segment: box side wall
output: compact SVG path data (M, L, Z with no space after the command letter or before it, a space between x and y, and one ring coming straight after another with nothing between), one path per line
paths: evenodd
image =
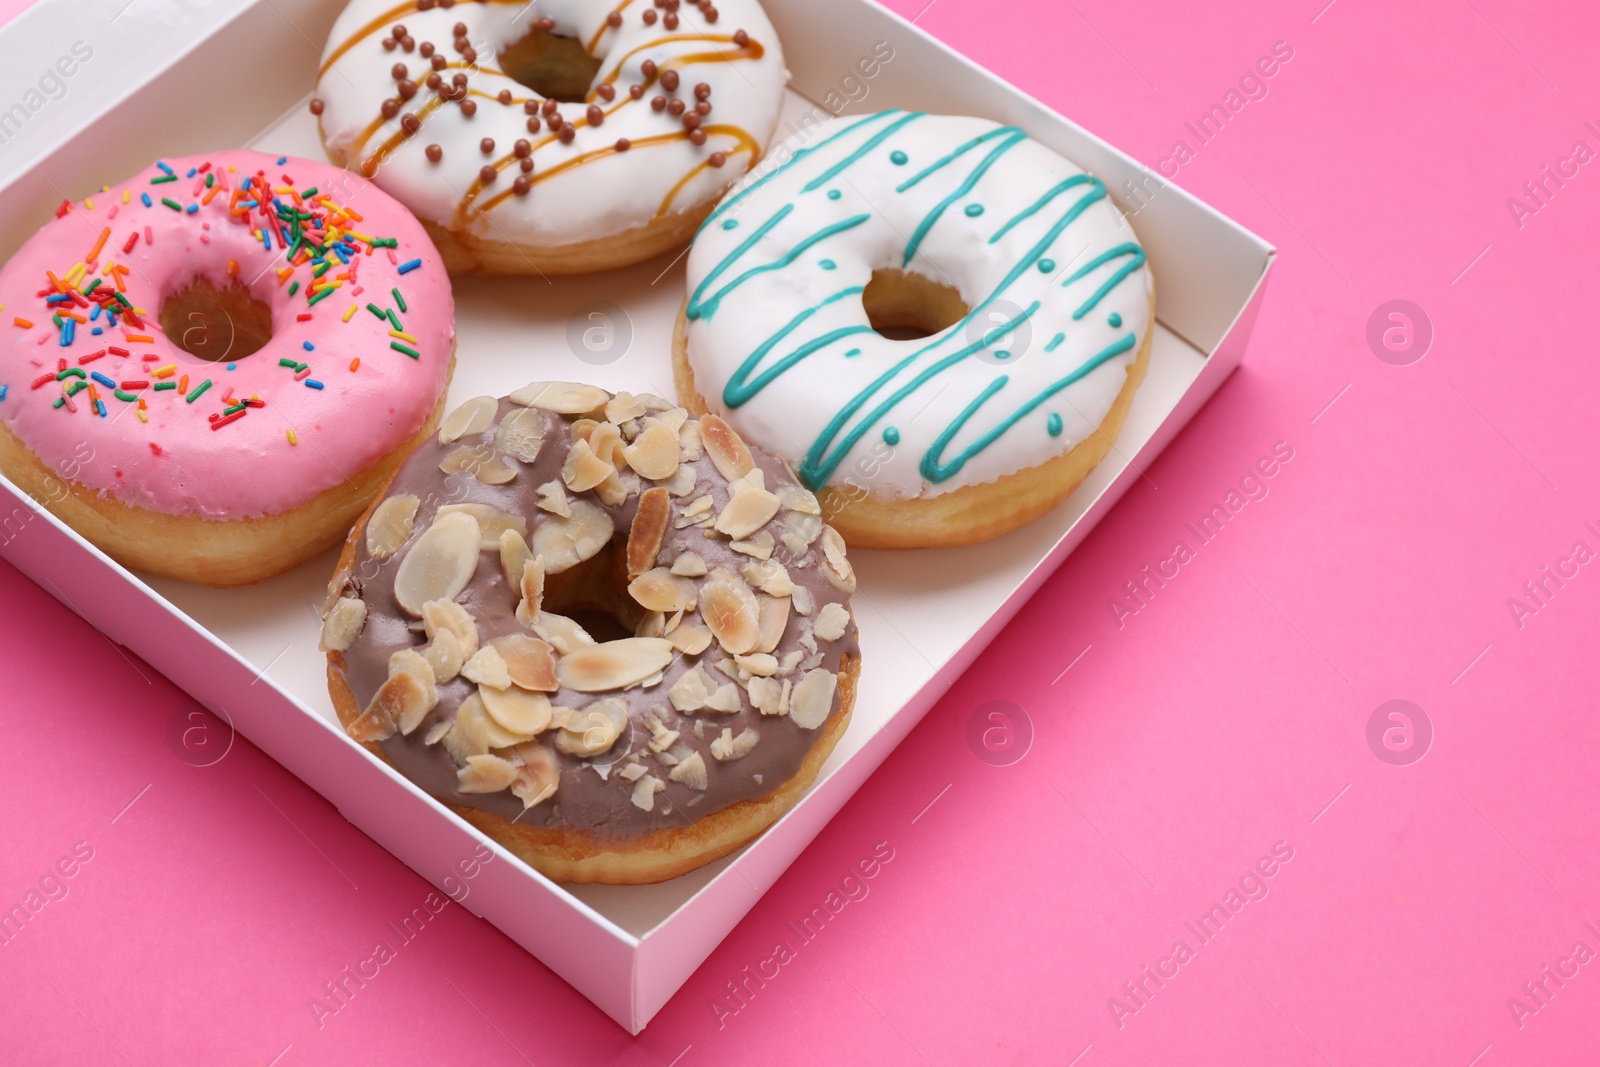
M0 516L7 520L0 555L121 646L138 655L335 805L344 817L444 892L443 879L486 840L393 773L379 766L320 717L297 704L157 598L128 573L40 510L10 481L0 478ZM630 1025L634 941L496 847L498 861L487 864L462 903L532 952L625 1027Z
M276 0L272 3L226 2L167 9L132 7L112 22L118 3L99 20L85 19L85 7L74 0L45 0L2 31L7 54L41 56L40 63L70 52L78 41L93 52L61 99L48 102L0 152L0 259L10 255L66 199L82 199L107 179L142 170L154 157L204 151L235 140L239 129L259 130L282 114L285 103L305 95L314 80L320 47L341 5L314 0ZM37 72L33 63L15 63L0 73L0 99L20 99ZM118 101L93 93L83 78L127 87ZM219 93L218 86L249 85L252 91ZM276 38L280 48L261 45ZM192 41L186 50L173 44Z
M1155 275L1159 319L1201 351L1212 353L1226 336L1237 311L1247 304L1271 250L1267 243L1114 147L982 68L892 12L862 0L767 0L764 6L775 24L793 75L792 88L820 104L818 115L873 112L893 108L952 114L974 114L1017 126L1101 179L1131 218ZM808 130L798 127L779 132L804 136ZM1070 61L1071 42L1063 42L1064 61ZM883 62L886 47L893 57Z
M803 807L791 811L770 833L801 836L806 842L814 838L944 694L944 677L962 674L1085 537L1238 366L1249 341L1266 286L1267 274L1261 275L1245 309L1240 311L1199 377L1155 434L1087 512L978 632L853 759L816 784ZM759 853L753 849L736 860L737 871L725 872L669 922L648 933L640 947L637 997L642 1029L713 952L725 933L707 946L707 916L735 914L740 920L798 856L771 850Z
M434 884L482 838L369 760L319 719L280 692L74 535L41 516L0 552L66 603L91 605L95 622L209 706L224 712L257 744L339 806L344 815ZM783 847L747 850L739 864L645 940L636 957L630 940L553 887L511 862L490 865L464 905L493 922L634 1033L644 1026L943 693L938 672L850 762L836 769L783 823ZM211 5L225 15L214 30L143 83L131 78L132 93L115 109L73 125L79 111L63 112L61 141L27 165L0 168L0 254L19 243L62 197L56 187L111 170L119 174L147 164L154 140L163 154L205 149L225 134L231 143L243 120L237 112L214 122L201 110L182 123L131 123L125 117L181 115L209 85L255 77L262 114L247 116L251 128L265 126L311 84L319 46L340 5L306 0ZM1215 356L1154 436L945 670L963 671L1238 363L1270 250L1255 237L1170 185L1142 206L1134 221L1157 266L1162 321ZM895 55L851 111L914 104L925 110L969 111L1016 123L1099 174L1115 192L1125 181L1143 181L1147 172L1135 162L1013 90L891 14L860 0L768 0L802 93L825 102L877 40L891 41ZM10 510L7 495L26 505L10 484L0 481L0 514ZM62 557L94 563L61 569ZM75 184L60 190L74 197L86 191Z

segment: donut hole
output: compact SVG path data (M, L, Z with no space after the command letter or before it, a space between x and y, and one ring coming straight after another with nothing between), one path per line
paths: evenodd
M542 610L574 618L595 640L601 642L634 636L644 617L644 610L628 595L624 539L615 539L593 557L567 570L546 576Z
M894 340L912 340L931 336L959 323L971 310L954 287L933 280L922 274L893 268L883 268L874 271L862 294L862 300L871 328L882 336Z
M497 57L501 71L543 98L572 103L585 102L602 62L600 58L590 55L580 40L556 34L534 27L526 35L502 48Z
M196 277L186 286L164 297L157 316L162 331L178 349L207 363L241 360L265 347L272 338L272 315L267 304L253 296L248 288L237 282L219 289L208 278Z

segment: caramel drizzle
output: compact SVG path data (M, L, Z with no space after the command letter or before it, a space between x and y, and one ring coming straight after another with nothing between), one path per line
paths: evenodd
M363 176L372 177L382 163L391 153L412 136L402 126L387 138L376 151L362 161L359 169ZM427 116L437 110L445 103L444 98L436 95L424 103L415 113L420 122L425 122ZM380 126L387 120L380 117L375 126Z
M659 65L658 75L646 82L647 87L659 80L659 70L672 69L696 63L709 62L732 62L742 58L758 60L764 56L766 50L758 41L750 40L744 46L737 46L731 35L701 34L677 34L662 37L638 46L623 55L604 80L604 84L614 84L619 76L624 63L638 53L664 45L680 42L702 41L735 45L732 50L692 54L671 59Z
M739 47L731 35L707 34L672 34L641 44L622 56L600 84L616 84L626 61L638 53L674 43L698 41L734 45L731 50L695 53L677 57L660 64L657 73L644 82L646 92L659 82L661 71L703 63L761 59L765 53L764 47L754 39ZM319 79L356 44L375 33L396 18L417 11L416 0L408 0L369 22L334 50L319 69ZM401 127L360 162L358 172L369 178L375 174L382 161L412 136ZM552 176L618 152L614 144L586 152L529 178L529 188ZM714 133L732 136L739 144L727 154L750 153L752 166L759 155L759 145L748 132L737 126L716 124L700 127L709 136ZM684 175L668 193L654 217L662 217L683 188L710 165L704 160ZM476 177L456 207L456 218L463 220L487 185ZM689 130L677 130L632 141L630 148L688 140ZM351 155L358 157L372 137L389 121L380 114L353 143ZM446 102L437 92L413 112L421 124ZM515 193L508 188L487 200L477 211L486 213ZM449 63L444 69L467 69L507 77L503 72L473 64ZM512 152L491 163L499 173L520 158ZM608 117L629 104L642 103L629 95L601 114ZM559 134L548 134L531 145L532 152L560 138ZM591 54L609 26L604 24L585 48ZM499 97L471 88L468 94L498 103ZM478 0L482 3L517 4L524 0ZM589 126L586 118L568 123L575 130ZM633 2L624 0L614 10L619 13ZM585 99L592 102L599 95L593 88ZM526 103L529 98L514 99L513 103Z
M685 186L696 177L710 167L709 161L701 161L678 181L663 200L655 215L656 220L664 217L670 209L673 202ZM732 127L726 127L730 131L735 131L741 142L739 146L726 154L731 155L746 152L751 156L746 168L747 172L754 168L760 157L759 145L743 131Z
M601 25L584 48L592 56L600 41L607 31L612 28L606 21L602 20ZM634 0L624 0L613 9L612 13L621 14Z
M646 92L658 82L662 71L699 63L722 62L761 58L766 51L760 43L753 40L732 50L695 53L671 59L660 65L657 74L644 81ZM683 34L663 37L637 46L620 59L600 84L615 84L627 59L640 52L681 41L700 41L735 44L731 35ZM617 152L613 145L587 152L530 178L530 188L549 176ZM734 152L749 151L754 159L760 147L748 132L739 127L724 125L702 126L709 136L713 130L735 137L741 144ZM456 207L456 218L462 221L472 209L477 198L488 186L476 176ZM671 133L643 138L631 143L634 147L687 139L689 131L679 130ZM625 106L645 102L642 94L637 101L630 96L623 96L602 114L607 118ZM496 194L476 210L485 214L512 194L507 191ZM499 173L520 158L512 154L500 157L491 164ZM530 145L534 152L557 139L559 135L547 134ZM678 183L668 198L668 203L694 175L692 171ZM587 119L578 119L569 123L575 130L589 126ZM598 97L592 89L587 99L591 101Z
M529 178L530 187L552 177L610 155L619 154L614 144L585 152L546 170L541 171ZM760 147L747 132L736 126L711 125L701 127L709 136L714 133L732 136L740 142L730 155L749 151L753 161ZM688 140L688 130L676 130L664 134L654 135L631 142L630 151L650 146ZM657 218L661 217L682 187L697 173L710 165L703 160L675 185L656 214ZM478 209L480 213L486 213L515 193L508 188L490 198ZM478 178L469 197L484 189L482 182Z

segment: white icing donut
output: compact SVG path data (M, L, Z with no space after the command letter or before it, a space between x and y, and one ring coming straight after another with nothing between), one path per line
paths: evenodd
M776 125L787 75L775 33L756 0L724 0L656 7L646 0L498 0L468 3L353 0L333 26L313 102L330 155L363 172L422 218L452 232L515 246L549 247L600 240L712 202L760 156ZM547 101L497 68L504 50L539 30L578 40L600 64L583 102ZM437 57L445 59L437 89L425 84ZM697 114L697 86L708 86L709 113ZM485 167L495 168L493 181L479 177ZM516 152L521 140L531 169Z
M1152 280L1138 241L1099 181L1015 128L976 118L888 112L837 120L784 144L706 219L689 254L685 349L697 392L747 439L788 458L808 487L865 485L873 495L894 499L932 497L1040 465L1072 450L1106 420L1151 326ZM873 331L862 293L879 267L915 272L955 288L971 311L953 326L918 340L894 340Z

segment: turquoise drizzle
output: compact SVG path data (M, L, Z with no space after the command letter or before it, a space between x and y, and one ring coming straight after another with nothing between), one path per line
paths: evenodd
M991 382L936 439L921 461L920 471L930 482L940 482L958 473L969 459L997 439L1018 421L1058 392L1077 381L1102 364L1134 347L1135 337L1130 333L1102 350L1066 376L1052 383L1001 420L946 464L941 464L938 459L954 437L987 400L1007 383L1008 376L1003 375Z
M949 206L965 196L993 163L1012 147L1026 139L1026 134L1014 127L1002 127L971 140L965 145L930 166L897 187L897 192L904 192L970 150L992 139L1000 138L1001 142L970 172L957 189L944 198L920 223L909 239L904 253L902 267L909 265L926 234Z
M830 453L827 446L839 435L845 424L879 389L922 356L961 331L1037 262L1066 228L1090 203L1104 195L1103 187L1095 181L1093 186L1040 238L989 295L969 312L965 318L932 342L907 357L850 400L830 422L809 451L797 472L802 482L814 491L822 489L859 438L896 403L926 381L1011 332L1039 306L1037 302L1015 320L990 330L981 340L937 362L873 411L844 437L843 443Z
M1093 202L1105 196L1103 184L1089 174L1079 174L1065 180L1054 187L1038 200L1008 221L990 238L988 243L993 244L1003 237L1011 228L1035 214L1061 193L1082 184L1091 184L1096 191L1095 195L1080 201L1076 211L1080 212L1088 207Z
M929 345L901 361L850 400L829 423L807 454L798 471L801 480L815 491L826 485L832 474L861 437L904 398L941 373L985 347L981 339L936 362L890 395L844 436L840 444L829 453L828 446L839 434L850 417L870 400L873 394L935 345ZM1028 319L1040 306L1034 301L1026 311L996 330L1008 334Z
M882 132L868 144L868 149L879 142L887 135L923 113L907 113L892 111L885 111L866 116L816 144L796 150L788 161L766 173L736 193L726 197L698 228L703 230L777 175L788 170L805 158L834 143L891 116L904 115L887 130Z
M858 333L872 333L871 327L858 326L835 330L807 342L779 360L771 367L757 375L756 370L771 350L824 307L837 301L863 292L863 286L852 286L834 293L815 306L802 311L759 346L740 366L723 389L723 401L731 408L739 407L751 399L771 381L814 352L843 337Z
M1129 257L1127 261L1082 304L1073 313L1073 320L1079 320L1096 306L1100 300L1130 274L1145 264L1146 256L1142 248L1134 243L1129 242L1117 246L1096 257L1070 276L1062 283L1064 287L1084 277L1099 267L1119 257Z
M811 192L825 184L841 173L883 141L900 129L925 113L919 112L907 113L875 135L819 176L802 187L802 192ZM815 147L819 148L830 142L824 142Z
M701 299L705 289L753 244L793 210L793 204L786 204L765 223L731 255L727 257L708 274L689 301L685 311L689 320L712 316L723 298L756 275L784 267L800 256L809 248L835 234L851 229L868 221L871 215L863 213L827 226L799 241L777 260L748 270L708 298Z
M901 402L974 354L991 349L1038 313L1037 301L975 342L962 344L966 328L1031 269L1053 274L1056 263L1045 255L1067 227L1107 193L1102 182L1083 173L1060 182L1004 224L987 240L991 245L1073 188L1084 187L997 286L961 320L889 367L841 406L806 452L797 471L802 482L815 491L825 486L861 438L875 429L885 442L897 445L901 431L887 419ZM955 440L1010 382L1010 375L998 375L940 432L918 464L923 477L936 484L956 475L968 462L1047 401L1100 366L1135 347L1137 339L1130 332L1021 403L947 459ZM826 305L860 298L864 288L857 284L834 292L788 321L746 356L721 392L729 409L741 407L795 365L853 335L875 333L869 325L850 325L810 337L804 328ZM742 260L795 210L795 202L782 205L709 270L690 296L685 313L690 320L712 318L725 297L756 276L790 266L816 244L869 222L870 214L859 214L825 226L795 242L778 260L739 271ZM725 200L702 224L703 230L775 176L832 145L843 152L801 187L803 194L824 190L827 185L923 114L919 112L881 112L850 123L814 145L796 150L791 158ZM966 199L984 174L1011 149L1028 138L1022 130L1007 125L974 137L897 186L902 193L962 159L967 160L960 182L922 218L906 242L901 266L908 266L928 234L950 207ZM1127 277L1145 265L1144 251L1131 241L1097 256L1061 283L1066 287L1121 259L1109 276L1072 316L1080 320ZM1045 426L1052 437L1064 431L1060 415L1050 413ZM1043 351L1052 352L1064 342L1065 334L1057 333ZM981 204L965 203L968 218L982 213ZM897 149L890 157L899 165L906 159ZM816 262L825 270L835 265L825 258ZM845 356L860 356L861 348L850 348ZM949 352L950 342L963 346Z

